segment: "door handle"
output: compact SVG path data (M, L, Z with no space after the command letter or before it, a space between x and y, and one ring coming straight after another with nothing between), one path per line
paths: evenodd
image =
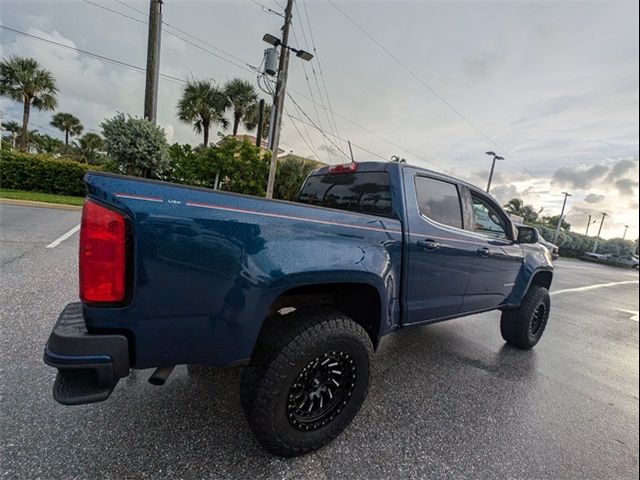
M483 257L489 257L492 253L492 251L487 247L481 247L483 248L478 248L477 251L478 254Z
M426 240L421 240L417 241L417 246L421 249L427 251L434 251L440 248L440 244L437 242L433 240L428 239Z

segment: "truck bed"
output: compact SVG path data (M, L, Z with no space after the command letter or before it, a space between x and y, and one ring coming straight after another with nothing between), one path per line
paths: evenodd
M235 194L102 173L89 173L86 178L89 196L124 213L130 224L129 244L127 248L129 293L124 304L110 307L85 306L85 319L89 331L117 331L129 337L132 367L140 368L181 363L196 363L223 366L243 362L250 357L262 322L280 295L301 285L330 284L358 281L375 287L380 292L383 330L392 329L397 321L403 227L397 219Z

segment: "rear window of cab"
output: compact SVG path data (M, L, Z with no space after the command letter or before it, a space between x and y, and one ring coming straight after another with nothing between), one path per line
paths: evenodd
M305 183L297 199L301 203L382 216L392 216L390 182L388 172L351 172L349 173L336 173L310 176Z

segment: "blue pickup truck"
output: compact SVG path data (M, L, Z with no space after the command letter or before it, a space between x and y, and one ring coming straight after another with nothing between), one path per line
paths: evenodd
M506 342L521 349L531 349L541 338L549 317L553 267L548 250L537 243L537 231L524 226L516 228L497 202L483 191L457 179L400 163L362 162L317 169L305 181L297 202L277 201L117 175L90 172L85 178L88 191L81 220L79 263L80 302L70 304L62 311L45 347L44 361L59 370L53 388L53 398L67 406L107 400L117 383L133 369L156 368L149 381L161 385L177 364L202 364L222 367L243 366L239 395L246 418L259 443L268 451L281 456L299 455L318 448L335 438L355 417L367 395L373 353L382 337L397 330L497 309L501 311L500 333Z

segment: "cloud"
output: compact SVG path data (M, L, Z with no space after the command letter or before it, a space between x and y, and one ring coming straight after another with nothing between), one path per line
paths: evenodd
M609 179L617 179L623 176L628 172L633 169L638 167L638 161L629 159L622 159L615 163L611 168L611 170L608 176Z
M605 199L604 195L595 194L593 193L589 193L584 199L587 203L594 204L599 203Z
M639 187L639 181L629 178L623 178L615 181L615 185L621 195L626 196L631 196L635 194L635 190Z
M605 165L600 164L589 167L582 166L578 167L562 167L554 172L552 179L552 183L558 184L562 186L569 186L580 189L586 189L592 186L593 183L603 178L609 171L609 167Z

